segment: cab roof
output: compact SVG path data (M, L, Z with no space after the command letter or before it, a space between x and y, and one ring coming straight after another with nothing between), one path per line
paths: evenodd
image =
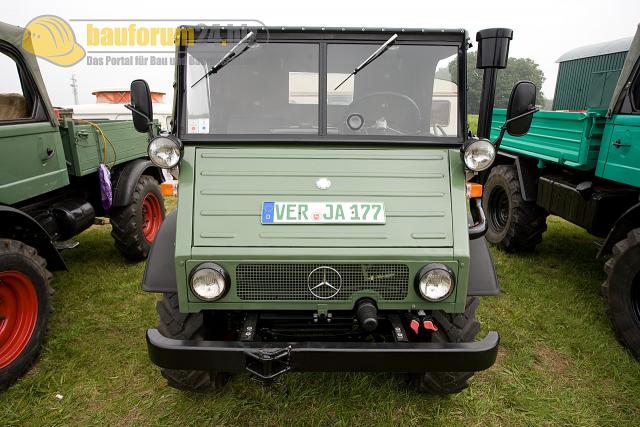
M466 30L462 29L412 28L392 27L322 27L290 26L248 26L244 27L234 26L209 26L185 25L180 28L192 28L198 31L212 31L217 35L221 33L243 31L243 35L250 30L256 30L258 37L266 32L268 39L286 39L293 35L297 38L322 39L331 39L336 40L347 39L351 40L358 39L369 39L376 40L385 38L391 34L396 33L401 37L416 41L428 40L437 41L458 42L468 40L468 34Z
M466 29L418 28L388 27L336 27L296 26L247 26L246 28L278 33L310 33L314 32L329 33L387 33L395 32L396 33L419 34L466 34ZM208 26L186 25L182 28L194 28L198 29L213 28L218 28L225 31L230 30L236 30L244 27L232 26Z

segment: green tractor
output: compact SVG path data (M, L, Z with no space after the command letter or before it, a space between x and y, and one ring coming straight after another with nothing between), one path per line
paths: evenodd
M608 311L618 338L636 358L640 358L640 29L632 41L621 70L611 70L611 63L605 60L612 55L610 48L602 51L602 57L593 57L598 53L583 47L576 50L582 53L589 51L589 56L583 61L587 64L602 64L605 70L592 70L589 87L584 80L585 67L579 64L581 58L569 58L574 70L583 71L573 76L575 80L569 87L586 86L575 95L597 105L610 100L608 109L592 108L582 111L541 111L533 118L530 134L520 138L504 137L495 167L482 178L485 188L483 203L488 220L487 240L508 252L530 251L541 242L548 214L557 215L585 229L594 236L603 239L598 256L609 256L604 268L607 278L602 287L608 306ZM498 135L508 112L495 109L491 134ZM566 93L562 102L568 102ZM617 81L609 76L619 77Z
M23 48L25 29L0 23L0 67L3 71L3 89L0 95L0 145L4 148L0 163L0 389L6 388L29 369L41 350L52 308L51 271L66 270L60 250L74 248L78 244L69 240L94 224L97 217L109 217L116 248L129 260L144 260L164 218L164 202L159 186L163 172L149 161L147 155L147 138L136 132L130 121L111 121L82 122L66 117L58 118L50 103L35 57Z
M481 204L481 186L467 182L479 171L490 169L497 151L488 139L468 138L465 84L466 51L470 43L465 30L326 28L257 28L243 33L233 28L185 27L177 49L173 131L150 140L149 155L158 167L180 169L177 213L167 216L150 251L142 284L144 291L163 294L157 305L159 327L147 331L148 354L172 387L189 390L210 390L222 386L232 373L245 372L267 382L288 371L384 371L405 373L418 390L440 394L455 393L465 389L473 372L489 368L495 362L500 338L495 331L476 342L480 327L476 314L480 297L499 293L494 267L483 236L487 226ZM485 70L481 117L491 118L496 69L506 67L512 30L498 28L479 31L478 68ZM523 81L514 88L507 131L517 135L526 132L535 104L535 86ZM149 87L138 79L131 84L133 121L142 133L151 121ZM452 76L443 70L463 70Z

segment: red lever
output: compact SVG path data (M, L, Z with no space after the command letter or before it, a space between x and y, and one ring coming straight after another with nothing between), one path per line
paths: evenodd
M419 334L420 323L416 319L412 319L410 323L410 328L413 330L416 335Z
M436 325L430 320L425 320L424 319L423 324L424 329L429 330L434 332L438 331L438 329Z

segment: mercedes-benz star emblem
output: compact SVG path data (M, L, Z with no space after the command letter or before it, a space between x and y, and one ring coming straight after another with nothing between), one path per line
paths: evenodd
M320 178L316 181L316 187L321 190L325 190L330 188L332 184L330 180L328 178L324 177Z
M307 285L312 295L320 299L330 299L337 295L340 291L342 283L342 278L339 272L333 268L325 266L315 268L308 276Z

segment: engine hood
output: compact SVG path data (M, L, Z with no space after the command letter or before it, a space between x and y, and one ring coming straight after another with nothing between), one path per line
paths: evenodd
M254 146L237 148L197 147L193 159L193 247L453 247L452 207L449 150L437 148L347 149L326 148L258 147ZM386 219L385 224L263 224L261 220L262 204L269 201L284 202L363 202L384 204Z

